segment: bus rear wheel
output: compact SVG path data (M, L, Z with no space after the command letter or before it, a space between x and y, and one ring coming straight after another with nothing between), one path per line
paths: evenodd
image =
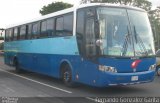
M16 73L22 73L22 70L20 68L19 63L17 59L16 58L14 62L15 64L15 69Z
M65 85L69 87L73 87L72 74L71 69L69 65L65 65L64 67L63 65L62 71L61 75L62 73L62 79Z

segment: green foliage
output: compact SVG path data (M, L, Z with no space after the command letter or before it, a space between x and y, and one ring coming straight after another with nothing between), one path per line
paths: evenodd
M160 48L160 8L158 9L157 9L149 11L149 16L152 27L154 34L155 44L156 50Z
M133 6L135 6L146 10L147 11L151 10L152 4L152 3L146 0L134 0Z
M0 43L0 50L3 50L4 48L4 42Z
M4 40L4 36L3 38L1 35L0 40Z
M72 7L73 5L67 3L59 2L53 2L53 3L46 5L48 6L42 6L44 7L40 10L40 14L44 15L54 12L68 8Z
M85 3L89 2L94 3L107 3L118 4L129 5L139 7L148 11L149 10L151 9L152 3L147 0L82 0L81 3Z

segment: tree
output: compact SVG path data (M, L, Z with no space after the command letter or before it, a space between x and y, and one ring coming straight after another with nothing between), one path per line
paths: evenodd
M151 10L152 4L152 3L146 0L134 0L133 6L135 6L146 10L147 11Z
M0 40L4 40L4 36L3 38L1 35Z
M74 5L62 2L53 2L53 3L46 5L48 6L43 6L43 8L39 11L41 15L44 15L54 12L68 8L72 7Z
M148 14L149 12L149 16L152 27L152 29L154 33L154 37L156 50L160 48L160 7L157 7L157 9L149 11Z
M4 42L0 43L0 50L3 50L4 48Z
M146 0L82 0L81 2L82 4L90 2L91 3L109 3L116 4L129 5L139 7L148 11L149 10L151 9L152 3Z

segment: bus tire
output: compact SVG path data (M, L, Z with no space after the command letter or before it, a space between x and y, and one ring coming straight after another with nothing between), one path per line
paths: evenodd
M160 66L155 67L157 68L156 72L157 76L160 76Z
M23 72L22 71L20 68L19 63L17 59L16 58L14 62L15 64L15 72L19 74Z
M70 66L67 64L66 64L62 66L61 77L64 84L69 87L74 87L74 84L72 80L72 72Z

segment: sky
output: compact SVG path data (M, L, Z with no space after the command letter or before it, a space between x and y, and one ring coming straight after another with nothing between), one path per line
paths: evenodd
M79 0L0 0L0 28L4 28L11 24L15 24L21 22L33 19L34 18L40 17L42 15L39 12L40 9L45 5L47 5L55 1L61 1L77 5L80 2L74 2Z
M150 0L148 1L152 2L153 6L159 6L160 4L160 0Z
M39 12L39 11L43 6L51 3L55 1L61 1L69 3L76 5L78 5L80 2L80 0L0 0L0 28L6 28L8 25L13 24L14 24L25 21L35 18L36 18L41 16ZM160 5L160 0L148 0L152 2L154 6L159 5Z

